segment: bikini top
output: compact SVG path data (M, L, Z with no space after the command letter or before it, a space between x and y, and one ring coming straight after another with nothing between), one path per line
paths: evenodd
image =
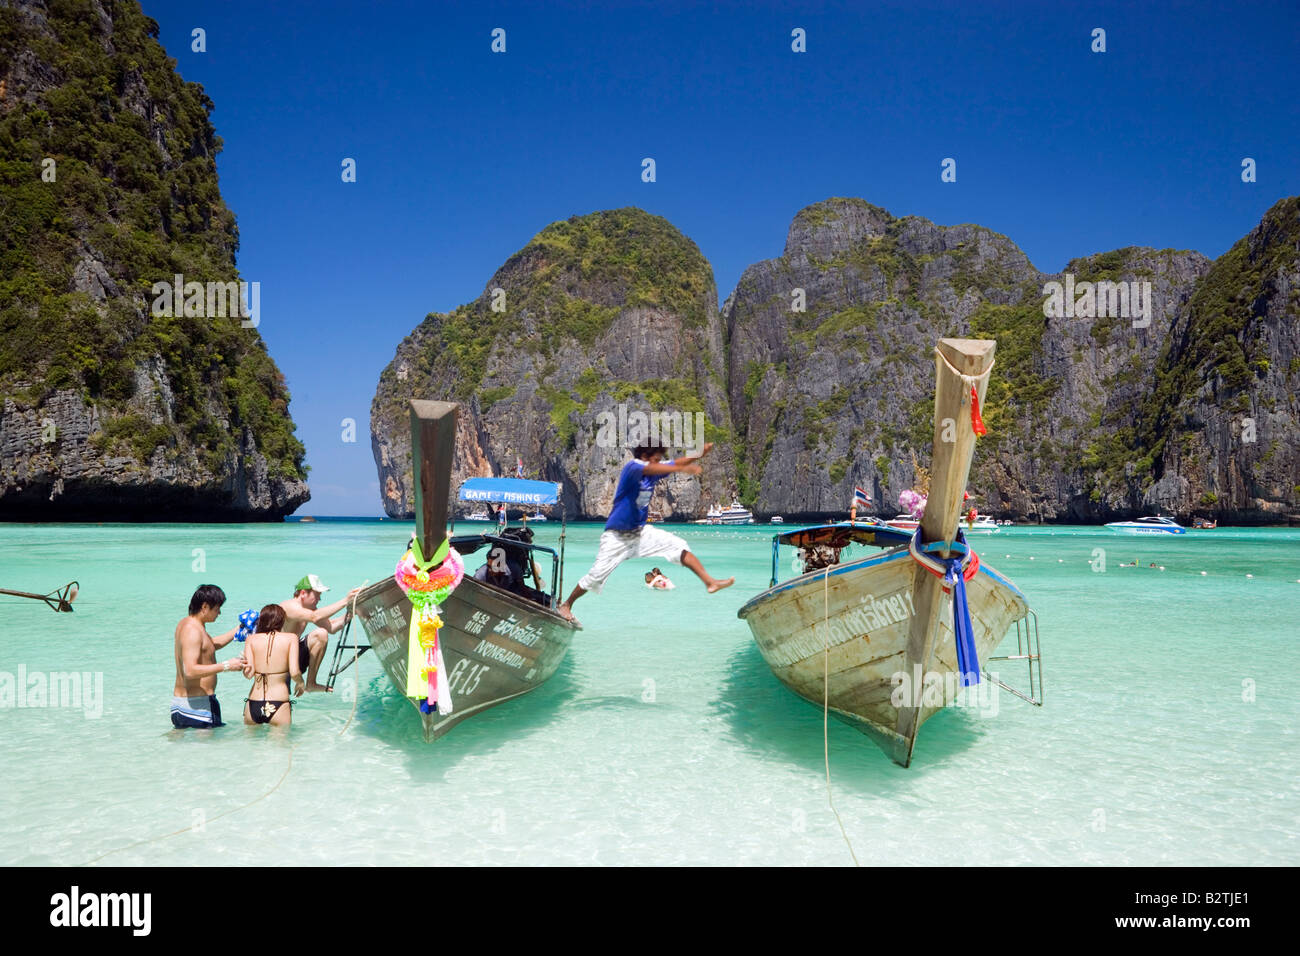
M260 680L265 687L266 679L270 676L288 676L290 672L287 670L282 672L261 672L255 671L254 680L255 685ZM265 657L268 662L274 643L274 639L278 631L271 631L268 636L268 645L266 651Z

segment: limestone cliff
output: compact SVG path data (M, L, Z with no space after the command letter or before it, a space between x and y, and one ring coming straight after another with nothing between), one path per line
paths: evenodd
M977 225L940 226L920 217L897 217L860 199L834 198L800 210L790 227L782 256L748 267L718 315L704 291L713 287L706 261L671 225L633 209L600 214L550 226L499 271L479 300L448 315L433 315L403 343L383 376L372 412L375 452L390 514L410 514L409 455L403 404L406 397L460 397L469 409L458 444L457 475L511 473L518 453L538 476L564 482L571 515L603 516L621 458L595 446L592 413L635 393L651 407L704 407L724 453L712 460L703 491L686 478L673 482L667 511L694 518L733 489L761 516L778 513L794 519L843 515L856 484L870 490L878 513L888 515L930 457L934 342L943 335L997 339L997 362L983 412L989 434L979 442L970 485L981 511L1024 520L1097 522L1164 510L1189 519L1193 513L1245 523L1300 519L1300 415L1297 408L1300 199L1275 205L1258 228L1213 264L1198 252L1130 247L1073 259L1060 274L1040 273L1010 239ZM691 279L664 281L663 257L679 257ZM505 289L506 312L492 313L489 301L494 288Z
M448 314L432 314L398 346L396 356L382 374L371 412L372 439L385 511L394 517L413 513L407 402L409 398L457 400L462 406L454 472L455 483L470 475L511 475L522 458L526 476L561 483L569 516L599 516L608 511L619 469L629 457L616 428L602 436L602 425L634 412L678 414L694 427L696 412L703 414L707 439L719 441L717 451L704 460L702 477L673 476L660 484L653 506L677 517L693 516L734 491L723 345L712 269L694 244L663 219L629 207L549 224L496 272L480 297ZM698 433L688 435L669 435L696 444Z
M133 0L0 0L0 518L23 520L77 519L240 520L282 517L307 499L303 447L294 435L284 381L254 327L245 327L231 304L214 311L211 291L160 315L154 283L236 284L237 227L218 190L215 158L222 145L209 119L212 104L199 85L182 81L157 40L157 26Z

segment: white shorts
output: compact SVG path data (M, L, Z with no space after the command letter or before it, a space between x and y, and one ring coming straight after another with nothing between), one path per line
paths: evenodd
M619 564L631 558L661 558L675 564L681 564L681 554L690 549L684 539L648 523L638 531L626 532L607 530L602 533L595 562L590 571L579 580L578 585L585 591L600 592L606 579Z

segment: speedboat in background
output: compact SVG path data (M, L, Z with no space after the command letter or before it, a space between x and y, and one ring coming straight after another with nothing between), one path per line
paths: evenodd
M1133 521L1111 522L1104 526L1116 532L1132 534L1185 534L1187 529L1180 525L1171 518L1160 516L1146 516Z

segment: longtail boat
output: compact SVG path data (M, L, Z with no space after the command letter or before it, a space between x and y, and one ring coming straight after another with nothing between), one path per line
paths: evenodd
M518 592L476 580L467 560L464 577L437 610L442 622L439 636L451 706L426 713L409 697L422 722L425 740L431 742L467 718L537 688L558 670L578 626L553 611L561 591L565 529L559 484L512 478L467 480L460 489L459 500L521 506L561 503L560 551L532 543L528 535L513 536L510 529L450 536L450 544L460 556L471 556L484 549L489 561L504 562L521 573ZM414 536L422 555L435 555L448 537L446 527L457 407L453 402L410 401L417 529ZM374 650L398 693L406 694L412 604L389 570L383 579L361 591L353 607L370 643L351 642L346 634L336 645L328 686L366 650ZM549 592L522 586L523 575L531 573L539 557L550 557ZM395 543L394 562L400 554Z
M865 733L902 767L910 765L918 731L925 720L954 701L963 688L985 679L1031 703L1042 705L1042 678L1036 618L1016 585L979 558L961 535L959 513L978 433L984 432L978 411L993 365L995 342L943 338L935 351L936 389L930 493L923 517L914 531L857 522L823 525L783 532L774 537L770 586L739 609L772 673L793 692ZM882 549L884 553L814 568L778 584L781 545L824 556L855 544ZM982 671L989 661L1013 661L1028 668L1027 694ZM1015 626L1017 653L993 658L992 654Z

